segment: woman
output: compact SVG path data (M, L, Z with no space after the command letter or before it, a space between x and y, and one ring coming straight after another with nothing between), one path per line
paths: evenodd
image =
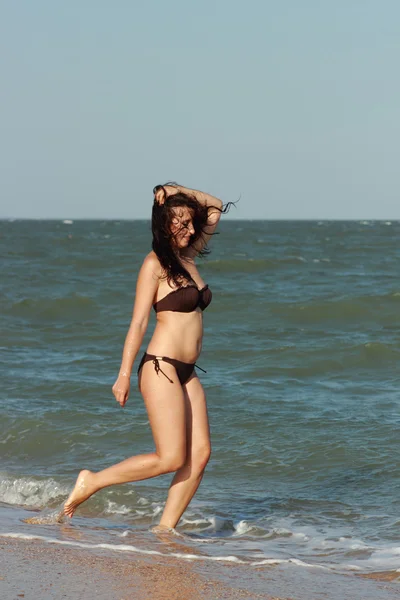
M100 472L80 471L75 487L64 506L64 513L71 518L77 507L97 491L111 485L137 481L176 471L170 487L166 504L159 525L160 529L175 528L201 482L211 451L209 427L205 394L194 369L202 344L202 313L211 301L211 291L198 272L194 257L207 253L206 244L215 231L222 212L226 212L232 203L228 203L224 208L220 200L208 194L170 183L154 188L154 202L152 214L153 250L147 255L139 272L132 320L125 342L120 373L113 387L116 400L123 408L129 396L131 370L147 327L152 305L157 315L157 322L153 336L138 368L139 388L143 396L155 444L155 452L129 458Z

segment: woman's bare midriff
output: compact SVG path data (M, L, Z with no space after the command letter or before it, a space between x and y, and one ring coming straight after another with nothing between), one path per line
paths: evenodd
M157 323L152 337L146 352L159 356L167 356L188 363L195 363L201 351L203 332L203 319L201 310L198 307L195 311L188 313L184 313L169 311L164 311L157 314Z

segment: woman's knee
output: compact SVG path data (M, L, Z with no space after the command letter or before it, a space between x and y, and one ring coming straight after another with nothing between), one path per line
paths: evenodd
M185 465L186 459L185 453L181 451L177 451L166 455L160 456L160 460L161 468L163 473L167 473L174 472L180 469Z
M211 446L206 445L198 449L193 452L192 463L193 468L198 472L203 472L206 467L210 459L211 453Z

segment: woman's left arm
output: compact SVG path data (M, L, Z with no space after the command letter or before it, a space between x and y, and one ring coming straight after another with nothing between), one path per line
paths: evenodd
M156 186L153 191L155 198L159 203L163 204L166 198L175 194L181 192L189 196L193 197L201 204L208 207L215 207L221 210L223 206L223 204L221 200L211 195L201 191L184 187L179 184L169 184ZM220 210L212 212L218 212L220 215Z
M211 213L218 214L218 218L220 216L220 212L221 208L222 210L223 204L221 200L207 193L192 189L184 187L179 185L177 189L190 196L193 196L199 203L208 207L216 207L220 210L214 211L208 211Z

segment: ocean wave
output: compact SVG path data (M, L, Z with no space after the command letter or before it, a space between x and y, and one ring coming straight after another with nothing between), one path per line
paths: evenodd
M350 371L354 372L362 370L372 372L376 369L391 369L400 362L400 351L397 344L387 344L379 342L366 342L368 343L344 346L340 345L326 346L322 348L301 348L294 346L286 350L284 362L282 361L280 348L266 353L261 357L259 356L247 365L242 362L240 366L241 371L249 375L250 380L265 380L270 376L284 375L291 378L299 378L325 375Z
M0 477L0 501L6 504L36 508L41 508L54 506L62 500L68 497L70 490L71 489L51 478L43 480L26 477L14 477L2 474Z
M384 295L374 295L356 296L344 298L328 299L321 301L313 301L306 303L276 303L265 306L272 314L288 320L292 323L307 324L317 324L325 322L341 322L358 321L371 318L383 320L389 318L394 318L399 319L400 313L399 309L400 305L400 291L395 291Z
M371 373L375 370L392 369L400 364L400 349L397 343L392 344L383 342L372 341L358 344L342 343L325 343L324 346L310 344L306 346L298 344L293 344L284 348L279 347L271 348L262 352L258 351L253 355L247 355L246 360L241 360L237 368L241 375L239 381L240 386L245 382L261 382L270 384L270 378L275 378L281 375L292 378L297 378L336 374L346 372L367 371ZM234 367L234 360L230 364Z
M58 320L63 321L67 319L82 319L93 316L98 307L95 301L89 297L75 293L68 296L55 298L25 298L15 302L8 306L5 306L5 312L9 315L25 319L38 318L48 320Z
M3 473L0 477L0 502L13 506L25 507L36 510L49 509L57 507L66 500L72 489L73 481L68 485L53 478L43 478L22 476L18 477ZM92 517L116 515L121 515L129 521L135 522L139 521L145 523L150 524L159 516L163 509L163 504L148 499L138 495L134 490L122 486L95 495L89 502L84 504L81 510L83 514Z
M224 259L208 260L204 264L204 270L209 272L240 273L256 273L279 268L285 265L298 265L307 262L305 258L299 255L290 255L277 258L269 258L257 259L253 258L241 259Z
M235 535L240 536L246 535L252 531L253 531L254 527L251 525L245 520L241 520L235 525L234 526L235 531Z

